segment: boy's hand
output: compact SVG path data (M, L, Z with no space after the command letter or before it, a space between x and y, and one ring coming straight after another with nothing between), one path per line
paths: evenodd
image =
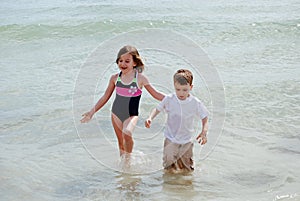
M151 126L151 121L152 123L151 119L148 118L145 122L145 126L146 128L150 128Z
M203 145L207 143L207 139L206 134L202 133L198 135L196 139L200 144L201 142L201 145Z
M87 112L82 115L84 117L80 120L81 122L82 123L86 123L92 119L93 114L91 112Z

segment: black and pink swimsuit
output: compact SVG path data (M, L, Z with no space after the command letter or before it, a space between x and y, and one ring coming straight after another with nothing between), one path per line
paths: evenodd
M137 71L134 78L130 84L123 84L121 80L121 76L122 72L121 71L117 79L116 86L116 95L112 108L112 112L123 122L131 116L138 116L139 104L142 92L142 90L138 87L137 80Z

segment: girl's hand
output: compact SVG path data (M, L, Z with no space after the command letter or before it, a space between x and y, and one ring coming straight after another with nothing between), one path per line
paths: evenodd
M82 115L83 117L80 121L82 122L80 123L85 123L89 122L92 118L93 116L92 112L87 112Z
M201 141L201 145L203 145L207 143L207 139L206 134L202 133L198 135L196 139L200 144Z
M145 126L146 128L150 128L151 126L151 119L147 119L145 122Z

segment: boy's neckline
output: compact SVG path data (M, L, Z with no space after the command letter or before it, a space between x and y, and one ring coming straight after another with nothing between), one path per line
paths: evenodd
M190 102L190 101L192 97L192 96L190 93L189 95L186 99L182 100L178 98L175 92L173 93L177 100L181 103L186 103Z

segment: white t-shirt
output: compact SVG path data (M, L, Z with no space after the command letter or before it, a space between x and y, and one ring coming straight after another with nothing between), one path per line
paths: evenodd
M208 116L208 111L201 101L195 97L190 94L190 95L187 99L183 100L178 99L175 93L173 93L168 95L161 101L157 107L157 110L161 111L165 111L167 114L167 120L166 127L164 131L164 136L172 142L179 144L184 144L190 142L192 138L195 134L195 128L194 121L197 117L203 119ZM195 122L198 124L199 122Z

